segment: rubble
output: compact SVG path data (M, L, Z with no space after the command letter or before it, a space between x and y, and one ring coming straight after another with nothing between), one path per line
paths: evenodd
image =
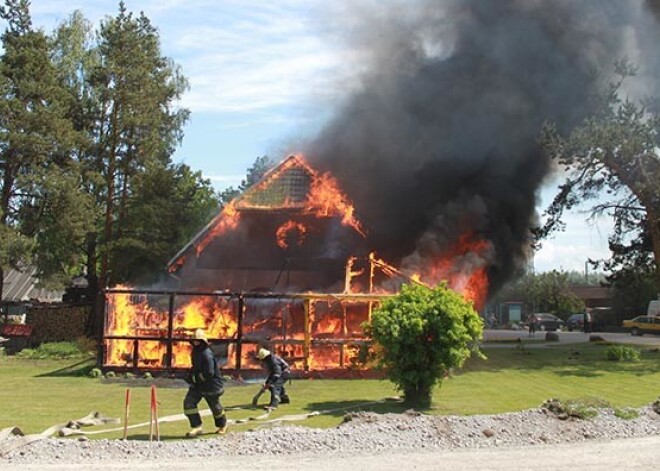
M235 429L225 436L218 438L156 442L129 440L46 439L15 450L0 458L0 462L33 464L59 462L74 463L98 462L107 460L126 461L141 459L174 459L187 456L203 457L258 455L324 454L339 451L346 453L371 453L375 452L468 449L514 446L529 446L651 436L660 435L660 417L651 404L638 410L639 415L633 419L618 418L612 408L599 409L597 417L584 420L573 417L563 420L542 408L498 415L438 416L411 413L382 415L368 412L353 413L339 426L327 430L295 426L268 427L240 433Z

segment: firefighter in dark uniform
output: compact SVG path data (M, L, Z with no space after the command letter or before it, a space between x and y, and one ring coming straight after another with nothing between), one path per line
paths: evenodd
M279 403L286 404L290 403L290 399L286 392L284 385L286 381L290 379L290 367L282 358L272 353L268 350L264 348L260 348L257 354L257 358L262 361L268 371L268 375L266 381L263 386L263 390L270 390L270 404L264 408L267 410L272 410L277 408Z
M185 436L191 439L202 433L202 420L197 406L203 397L213 414L217 434L224 434L227 430L227 419L219 398L224 392L223 381L213 353L210 347L204 329L197 329L191 341L193 346L191 358L192 367L186 379L190 386L183 402L184 413L188 418L191 429Z

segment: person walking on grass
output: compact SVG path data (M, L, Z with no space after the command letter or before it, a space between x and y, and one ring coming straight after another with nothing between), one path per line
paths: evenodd
M207 336L203 329L197 329L191 341L193 347L191 355L191 368L186 380L190 385L183 402L184 413L188 419L191 429L186 433L186 437L193 438L203 433L202 420L197 407L202 398L206 401L213 415L216 428L215 433L224 434L227 430L227 418L219 399L224 393L223 381L214 355L208 343Z
M286 381L290 379L290 367L282 358L272 353L268 350L264 348L260 348L257 354L257 358L262 361L268 372L268 376L261 390L270 390L270 404L264 408L269 411L277 408L280 403L285 404L290 403L290 399L286 392L284 385Z
M528 336L531 337L535 337L536 326L535 317L532 313L528 317Z

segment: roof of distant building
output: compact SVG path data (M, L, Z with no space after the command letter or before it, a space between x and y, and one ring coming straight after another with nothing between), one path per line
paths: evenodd
M38 279L36 276L36 268L32 267L27 267L21 270L11 269L4 271L2 301L5 302L23 302L33 300L41 302L50 302L61 301L63 291L48 290L38 286Z

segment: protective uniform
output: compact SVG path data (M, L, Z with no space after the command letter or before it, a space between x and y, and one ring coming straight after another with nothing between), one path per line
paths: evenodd
M262 360L268 371L268 376L264 385L270 392L270 402L267 408L272 409L277 408L279 403L287 404L291 401L286 392L284 385L290 378L290 367L282 358L272 353L265 348L261 348L257 354L257 358Z
M209 346L205 333L202 329L197 329L193 339L201 342L193 342L192 359L192 366L186 380L190 385L183 402L184 413L188 418L191 428L186 436L193 437L202 433L202 420L197 406L203 397L213 414L215 424L217 428L216 433L225 433L227 428L227 419L219 399L224 392L223 381L213 352Z

